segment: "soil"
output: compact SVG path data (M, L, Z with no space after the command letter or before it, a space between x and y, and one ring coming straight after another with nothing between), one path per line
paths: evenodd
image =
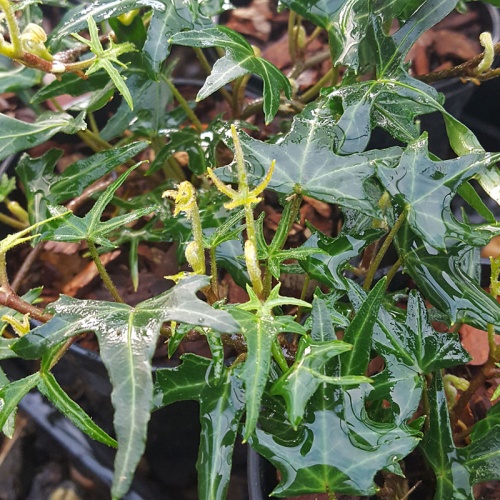
M21 411L17 417L18 426L13 439L0 441L0 500L29 499L92 499L109 498L107 489L74 466L63 452ZM111 300L110 295L100 282L95 264L89 263L85 246L49 243L34 250L27 245L8 255L10 269L19 269L18 276L11 276L21 294L34 286L43 285L42 306L56 300L60 293L80 298ZM480 52L481 48L477 40L481 30L477 11L464 16L452 15L423 36L409 54L415 75L459 64ZM140 265L138 290L134 291L128 271L128 255L124 248L103 256L106 266L122 297L132 305L166 290L170 285L162 276L178 273L175 244L139 244ZM227 25L243 34L262 51L263 55L286 73L292 67L287 48L287 13L277 13L275 1L254 0L247 5L228 13L224 18ZM306 226L307 221L332 237L337 233L343 223L338 208L306 197L300 212L300 221L294 225L288 243L295 246L306 240L310 233ZM57 137L29 153L36 157L53 146L66 151L58 166L61 171L72 162L89 154L87 147L76 139L72 142ZM499 380L491 379L479 390L469 406L470 423L484 415L490 404L489 399ZM35 118L14 94L2 94L0 98L0 112L31 122ZM470 378L484 362L485 341L467 342L468 333L465 327L462 332L464 344L473 354L473 360L464 370L464 376ZM266 213L265 230L268 237L274 233L281 215L276 198L269 194L259 209ZM219 114L229 114L227 103L215 96L202 102L197 109L207 122ZM296 81L301 91L308 90L329 68L324 61L302 74ZM245 301L247 296L228 275L221 275L221 282L231 303ZM391 499L406 486L393 476L379 479L384 486L378 498ZM476 487L476 499L500 499L500 484L484 483ZM195 59L183 65L183 74L175 73L175 78L204 81ZM246 489L244 468L240 468L229 500L244 499ZM307 58L328 50L327 38L320 34L307 48ZM139 174L131 177L127 187L130 193L140 192L147 188L143 182L157 182L153 176L147 181ZM206 345L198 340L182 346L178 355L187 351L206 354ZM482 140L493 142L487 145L490 150L500 150L499 138L486 137L485 131L472 128ZM278 123L265 127L260 118L255 122L263 135L279 132ZM290 276L285 284L289 295L299 295L301 286ZM177 499L195 498L194 484L177 493ZM78 341L87 348L97 349L93 334L88 334ZM425 499L425 485L417 485L414 494L408 498ZM258 80L250 80L248 99L260 90ZM165 344L160 342L156 358L161 363L165 358ZM500 131L499 113L487 119ZM328 495L309 495L296 498L326 500ZM177 159L182 166L187 164L185 155L178 154ZM191 89L193 98L199 87L186 85L183 91ZM89 199L82 199L80 209L88 208ZM179 57L188 53L184 49L177 48ZM338 496L339 500L359 498ZM473 107L474 114L477 118L479 108Z

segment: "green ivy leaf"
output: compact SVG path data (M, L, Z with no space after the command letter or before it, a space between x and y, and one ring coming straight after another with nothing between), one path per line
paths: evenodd
M87 129L83 114L79 115L75 118L68 114L64 113L42 113L35 122L29 123L21 121L0 113L0 161L15 153L31 148L45 142L58 132L63 132L69 134L73 134L81 130Z
M336 389L323 385L308 403L303 420L296 431L291 428L286 417L286 408L279 400L266 396L263 400L263 407L261 411L260 426L249 441L253 448L272 463L280 472L281 481L271 495L287 497L311 493L330 492L358 495L374 495L377 490L373 480L376 473L382 469L398 467L398 462L416 448L421 434L412 426L374 421L367 417L365 407L366 387L348 390Z
M455 0L442 0L435 2L430 2L399 0L388 2L369 3L364 0L341 0L333 2L328 0L282 0L283 4L327 31L329 38L330 48L334 65L348 66L355 70L364 69L364 64L368 58L363 56L367 53L371 55L374 46L378 49L378 53L385 56L379 65L390 63L392 59L403 60L407 52L420 35L448 14L456 5ZM381 32L378 37L373 36L369 29L373 19L381 17L382 22L389 22L398 17L402 20L401 13L409 17L398 32L393 36L396 47L394 51L384 55L380 49L386 36ZM371 58L372 65L375 60Z
M196 291L208 284L208 278L200 276L193 276L182 281L172 289L132 307L125 304L88 300L79 300L64 296L50 306L50 311L57 314L52 320L19 339L13 348L16 353L25 358L36 358L52 346L85 331L94 331L98 338L101 356L110 376L112 387L112 402L115 409L114 424L118 443L113 488L113 496L122 497L128 489L136 466L144 450L153 392L152 369L151 361L161 325L166 321L173 320L215 329L222 332L231 333L239 332L239 327L226 312L214 309L196 297Z
M332 358L352 349L351 345L338 340L319 342L313 340L309 337L301 337L294 364L273 385L271 389L271 395L280 395L285 399L288 413L288 419L295 430L302 419L307 402L313 395L321 384L344 385L354 385L371 381L365 376L330 376L325 373L326 366Z
M321 249L323 253L316 253L299 262L304 271L312 278L317 280L333 289L342 290L347 290L348 287L347 280L342 273L349 265L350 260L360 255L361 251L368 245L385 235L383 230L375 229L369 229L360 234L342 234L334 238L330 238L314 228L310 227L313 232L309 239L304 243L303 247L314 249L315 248Z
M290 132L281 140L275 144L262 142L243 133L239 133L240 140L247 166L249 181L256 186L269 170L272 160L276 161L275 168L268 189L288 196L296 192L330 203L336 203L344 207L352 208L375 217L380 216L377 199L373 198L367 184L374 173L374 159L392 166L399 159L401 152L399 147L346 156L338 156L332 150L335 137L335 123L329 110L320 103L307 106L301 114L295 116ZM237 177L234 161L230 166L215 170L217 175L225 180L232 180Z
M259 416L261 399L270 374L272 345L278 334L284 332L304 334L306 330L290 316L274 316L272 312L273 308L286 304L310 307L308 303L301 300L278 296L279 285L274 288L266 302L262 304L250 287L246 287L250 297L250 301L230 310L231 314L241 326L241 331L247 342L247 355L242 376L245 383L245 395L246 417L244 439L247 440L256 427Z
M132 59L131 68L126 71L127 77L127 84L134 106L133 111L124 100L116 112L106 124L101 133L102 138L109 141L121 135L127 129L149 137L158 135L161 129L165 127L168 116L166 112L167 106L172 101L172 93L162 74L159 75L158 81L150 79L147 73L141 66L141 62L138 57Z
M453 440L446 399L440 373L436 372L431 386L428 391L428 398L430 410L429 419L429 428L420 446L427 461L434 471L436 478L436 484L435 499L453 498L467 500L474 500L472 488L474 484L487 481L500 479L500 426L497 424L483 433L475 434L471 444L463 448L456 448Z
M412 233L407 224L399 232L397 237L399 252L403 259L404 270L409 274L426 299L439 310L446 314L451 324L458 322L470 324L480 329L486 330L488 323L494 324L496 328L500 328L500 304L481 288L477 282L466 273L462 267L464 256L471 248L465 245L458 244L448 249L447 254L439 253L426 245Z
M461 345L458 334L438 333L431 326L424 301L417 291L413 290L409 293L407 308L404 321L399 317L391 313L384 307L380 308L374 327L372 340L374 350L386 360L386 369L373 377L375 390L370 393L369 399L390 401L395 422L399 425L411 418L418 408L424 385L424 375L437 370L468 362L470 357ZM358 309L367 294L359 287L352 284L350 298Z
M341 356L341 372L343 376L350 375L363 375L367 369L370 359L371 341L374 327L378 314L383 296L385 292L386 282L385 278L380 280L370 292L357 311L356 314L345 332L343 340L353 346L353 349ZM353 293L348 291L349 295Z
M83 218L78 217L72 214L55 228L48 228L42 235L44 239L50 239L56 241L75 242L79 242L83 240L92 242L108 249L116 247L106 236L110 232L135 220L153 211L155 207L147 207L136 210L130 213L115 217L102 223L100 219L105 208L112 198L116 190L123 184L130 173L141 164L138 164L125 172L102 193L94 205Z
M339 153L348 154L363 151L367 146L371 136L372 129L379 126L387 130L394 137L406 143L417 139L419 135L419 129L414 119L418 116L436 111L446 113L441 104L442 100L434 88L411 77L402 70L397 74L390 77L380 77L379 79L342 86L332 92L327 96L331 103L332 109L341 115L337 125L337 149Z
M75 426L87 434L93 439L112 447L117 447L117 442L98 426L94 422L83 410L80 406L73 401L63 390L53 375L49 372L41 372L41 379L37 385L38 390L53 403L56 408L75 424Z
M233 449L240 421L244 411L243 381L240 376L243 364L230 368L224 368L221 376L216 376L214 361L191 354L187 354L182 357L182 364L174 369L157 369L153 400L154 410L178 401L195 400L200 402L201 439L197 464L198 476L198 495L200 499L214 499L225 498L230 478Z
M446 250L446 240L450 238L462 240L474 246L479 246L488 243L494 235L499 233L500 225L484 224L472 225L459 222L452 214L450 204L460 185L500 159L500 154L474 153L451 160L441 161L433 161L428 157L427 138L425 134L419 140L410 144L404 152L398 165L394 168L383 165L377 165L377 175L400 211L406 210L408 223L416 234L431 246L442 250Z
M282 72L269 62L255 54L254 50L242 35L224 26L216 26L216 27L195 31L182 32L175 35L171 38L171 42L176 44L203 48L216 46L225 48L226 54L214 64L211 74L198 94L197 100L202 100L233 80L250 73L258 74L262 79L264 85L263 96L263 106L266 124L271 122L278 110L280 103L280 94L282 90L289 99L291 95L291 86L288 80Z

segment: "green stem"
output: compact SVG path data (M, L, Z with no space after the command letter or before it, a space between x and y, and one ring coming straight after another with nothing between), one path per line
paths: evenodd
M300 299L301 300L305 301L310 281L310 277L309 274L306 274L304 280L304 281L301 292ZM303 311L303 307L299 305L296 316L296 320L299 324L300 322L302 317Z
M164 80L167 84L172 92L175 98L188 117L191 122L194 126L198 132L202 132L204 127L186 100L172 82L168 79L164 77Z
M0 0L0 8L4 11L10 37L10 46L6 44L0 45L0 53L8 57L16 59L21 59L23 54L20 36L20 32L16 17L9 0Z
M271 344L272 353L273 357L282 371L283 373L287 372L289 368L285 357L281 349L278 339L274 339L272 345Z
M386 279L386 288L387 290L392 280L395 276L397 273L402 262L402 258L400 256L391 268L387 274Z
M273 256L275 252L279 252L283 248L285 244L291 229L297 217L302 201L302 196L295 194L289 199L289 201L285 206L283 211L275 234L269 248L269 255ZM272 275L267 265L264 277L264 294L266 297L270 293L272 285Z
M321 89L331 80L334 75L334 68L330 68L327 73L320 78L315 84L300 96L300 102L306 103L317 96Z
M395 236L406 219L406 208L400 215L396 221L396 222L387 236L375 258L372 263L367 273L363 286L363 290L368 291L370 288L376 272L380 265Z
M216 256L216 247L211 247L209 252L210 258L211 285L212 291L217 299L220 299L218 283L218 276Z
M249 74L238 78L234 84L233 89L232 98L232 102L231 109L232 107L233 118L240 119L242 109L243 107L245 90L248 82L250 78Z
M124 300L123 300L100 259L98 251L95 245L92 241L87 240L87 243L91 257L96 266L100 276L105 286L108 290L116 302L120 303L124 303Z
M25 229L28 225L14 218L2 213L0 213L0 222L1 222L13 228L18 229Z
M296 59L297 59L296 40L294 29L297 23L298 16L292 9L289 13L288 24L287 28L288 42L289 52L291 59L292 63L295 63Z

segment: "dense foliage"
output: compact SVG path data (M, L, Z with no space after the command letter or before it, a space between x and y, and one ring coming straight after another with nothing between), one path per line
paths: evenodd
M1 220L15 229L0 242L0 297L4 336L0 338L0 358L41 359L39 371L12 382L0 371L0 428L12 436L17 403L35 387L84 432L117 449L113 496L118 499L127 492L144 449L150 412L180 400L199 400L202 429L198 467L200 499L224 499L230 474L233 446L239 435L281 472L276 497L321 492L375 495L387 474L403 475L404 459L418 448L435 475L435 499L471 499L473 484L500 479L500 436L498 403L457 442L452 438L470 396L466 381L447 372L470 361L457 333L463 323L488 331L490 350L486 369L492 373L500 358L494 335L500 328L498 262L492 261L491 294L480 287L479 248L500 233L500 224L474 188L478 185L499 204L499 153L485 152L472 132L443 107L443 94L411 73L405 57L418 38L457 6L457 0L280 0L282 10L290 12L289 31L294 76L282 74L238 33L217 22L217 15L229 6L224 0L98 0L89 4L56 0L39 3L1 1L3 29L0 45L0 92L15 92L38 116L32 123L0 113L0 159L15 157L15 176L1 178L0 197L7 209ZM84 243L114 301L79 299L63 295L43 311L37 307L38 288L20 298L10 284L6 253L28 241L35 247L49 242ZM78 335L94 331L113 387L115 439L104 432L63 390L51 371ZM136 286L139 274L138 244L180 243L179 271L171 289L132 306L124 302L100 258L117 247L129 248L129 273ZM287 241L305 196L340 207L343 223L337 235L309 226L309 239L295 247ZM214 63L194 102L185 97L174 76L177 61L169 57L173 46L191 46L205 68ZM324 78L304 93L294 81L306 67L305 47L315 36L327 37L330 66ZM167 341L170 355L194 333L207 339L212 358L185 353L179 366L152 371L152 359L159 337ZM56 165L62 153L55 148L33 157L30 150L56 136L69 138L75 134L94 152L58 172ZM427 134L419 131L418 117L435 112L441 114L455 159L442 159L429 152ZM281 217L272 237L264 230L264 212L257 218L254 212L266 192L281 204ZM233 113L204 119L197 104L219 91ZM491 76L492 41L484 40L485 55L468 68L467 78L480 81ZM228 303L219 282L226 272L249 294L247 303ZM284 273L303 275L304 289L293 297L281 292L280 279ZM451 203L458 196L484 220L474 224L452 212ZM104 179L99 192L73 211L64 206ZM244 91L251 75L262 84L262 97L248 103ZM395 139L392 147L377 148L371 132L382 128ZM65 13L47 36L40 24L50 11ZM401 271L412 279L412 288L393 289L394 276ZM64 94L83 97L62 111L57 99ZM123 187L144 181L145 190L129 195ZM24 208L10 199L15 189L25 194ZM266 133L266 125L280 122L283 132ZM185 168L176 160L183 151L190 158ZM368 367L376 357L382 361L375 372ZM307 294L308 284L316 282L315 293ZM101 113L110 118L101 123L95 118ZM49 84L42 74L57 75Z

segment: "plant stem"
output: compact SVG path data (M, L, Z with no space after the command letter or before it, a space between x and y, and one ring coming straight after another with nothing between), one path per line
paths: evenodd
M327 73L320 78L316 83L299 97L301 102L306 103L317 96L321 89L331 80L334 75L334 68L330 68Z
M399 216L391 230L387 236L375 258L372 263L367 273L363 287L364 291L368 291L370 288L376 272L380 265L395 236L406 219L406 208Z
M164 77L164 80L167 84L172 92L175 98L188 117L191 122L194 126L197 132L202 132L204 127L186 100L172 82L168 79Z
M271 346L272 353L273 357L277 363L283 373L287 372L289 368L285 357L281 349L278 339L274 339L274 340Z
M397 273L402 262L402 258L400 256L395 263L393 265L389 271L386 276L386 289L388 289L390 283Z
M0 45L0 53L8 57L16 59L22 58L22 49L21 45L20 32L16 17L9 0L0 0L0 8L4 11L10 37L10 46L5 43Z
M87 244L89 249L90 254L96 266L103 283L110 293L116 302L120 303L124 303L124 300L123 300L100 259L98 251L95 245L91 240L87 240Z
M494 77L500 75L500 69L494 69L486 71L480 74L477 71L477 66L484 60L484 52L483 52L461 64L451 68L418 76L416 78L426 83L433 83L440 80L458 77L466 77L474 78L480 81L483 81ZM495 44L493 48L494 54L500 54L500 42Z
M290 10L288 20L287 31L288 39L288 43L289 53L292 63L295 63L297 58L297 52L295 31L294 29L297 24L298 15L292 10Z
M209 252L210 258L211 285L212 292L218 300L220 299L218 283L218 276L216 256L216 247L211 247Z
M5 224L15 229L25 229L28 225L14 218L2 213L0 213L0 222Z
M302 201L302 196L295 194L290 197L290 198L282 213L276 232L270 245L269 252L271 256L282 249L288 237L290 231L297 217ZM271 290L272 284L272 275L268 265L265 270L264 281L264 295L268 296Z
M450 419L453 427L457 422L460 418L471 398L478 388L481 387L490 376L491 372L496 368L495 361L490 357L487 362L482 366L479 372L472 380L468 388L463 392L454 406L450 413Z

